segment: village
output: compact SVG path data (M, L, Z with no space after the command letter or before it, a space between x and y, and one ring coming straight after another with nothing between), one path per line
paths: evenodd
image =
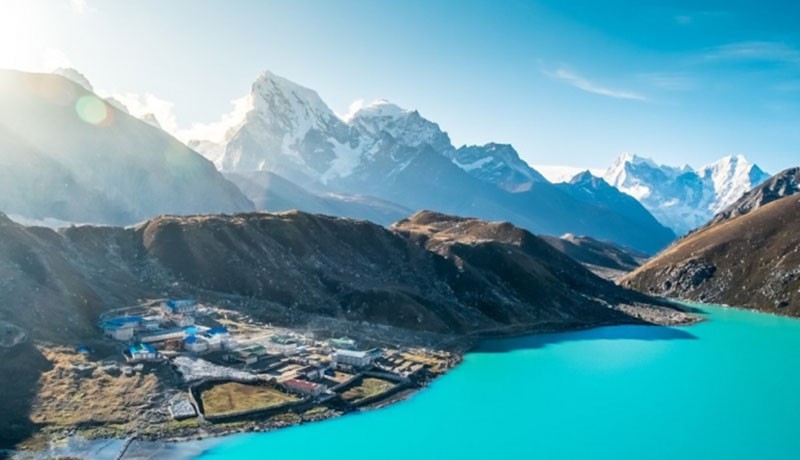
M121 358L100 363L100 367L115 368L127 375L157 366L170 366L180 375L183 384L180 392L168 399L165 409L175 421L196 419L201 423L218 424L261 419L283 413L297 413L323 408L342 413L382 404L402 396L444 372L453 365L453 356L442 351L385 347L362 347L356 340L346 337L315 338L286 329L229 318L224 310L188 299L162 299L136 306L110 311L101 318L98 324L105 338L119 348ZM81 344L76 351L88 355L93 351Z

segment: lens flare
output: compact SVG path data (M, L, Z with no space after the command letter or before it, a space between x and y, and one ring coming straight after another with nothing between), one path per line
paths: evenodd
M79 117L85 122L96 126L107 125L110 121L112 115L105 101L91 94L83 95L75 102L75 109Z

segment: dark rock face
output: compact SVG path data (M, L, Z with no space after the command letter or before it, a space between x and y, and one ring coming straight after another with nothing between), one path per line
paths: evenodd
M712 303L721 303L800 317L800 234L796 230L800 220L800 199L796 196L788 196L759 207L743 215L721 220L682 239L624 279L622 285L648 293Z
M709 264L708 262L696 259L692 259L666 268L666 272L663 275L665 280L662 286L662 294L667 296L680 297L684 297L689 293L694 291L711 278L716 271L716 266Z

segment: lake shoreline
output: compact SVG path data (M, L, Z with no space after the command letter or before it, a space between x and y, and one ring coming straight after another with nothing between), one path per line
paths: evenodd
M78 445L119 441L129 443L138 452L159 452L165 448L174 449L185 443L224 442L225 438L238 435L271 432L286 428L343 417L349 415L377 410L405 401L426 390L428 386L460 365L465 355L478 349L481 343L487 341L572 332L615 326L636 326L671 327L695 325L704 319L683 311L668 310L661 307L651 311L645 310L640 317L631 317L630 321L606 321L589 324L579 323L543 323L522 326L518 325L491 331L484 331L480 334L455 338L439 347L451 353L453 358L444 371L422 382L420 386L407 389L370 405L347 411L339 411L328 408L311 414L291 414L295 417L284 419L237 422L232 424L194 426L166 432L137 433L133 439L110 436L86 436L86 432L69 428L63 431L64 437L56 441L51 441L51 445L72 444L76 440ZM43 454L47 451L18 450L20 451L7 451L14 459L26 455ZM57 454L61 456L81 456L86 452L68 450Z

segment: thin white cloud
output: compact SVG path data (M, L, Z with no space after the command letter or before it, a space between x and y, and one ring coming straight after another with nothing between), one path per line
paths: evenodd
M191 140L204 141L216 144L224 143L229 136L230 131L242 125L248 112L252 109L252 97L248 95L231 101L232 108L230 112L223 114L219 120L207 123L192 123L188 128L180 126L174 111L174 103L149 93L142 94L132 93L112 93L107 91L97 90L98 94L117 107L125 111L131 115L158 126L186 144Z
M649 73L642 73L637 75L638 78L647 84L656 88L672 91L687 91L696 88L696 82L694 77L687 73L653 72Z
M564 68L560 68L554 71L542 71L547 75L551 77L565 82L577 88L590 93L618 99L646 101L646 97L635 92L624 90L614 89L603 86L593 82L571 71Z
M348 108L348 111L344 116L337 114L339 118L346 122L348 122L354 117L356 113L367 105L366 99L361 98L357 98L354 102L350 104Z
M743 60L780 62L794 64L800 64L800 50L782 42L760 41L749 41L726 44L715 48L707 52L704 57L709 60Z
M102 96L108 98L112 98L122 104L127 111L132 115L141 119L146 119L152 116L157 121L161 128L175 136L179 129L176 117L174 113L174 103L160 98L152 94L148 93L142 95L134 93L115 93L111 94L100 91L97 92Z
M192 140L199 140L208 141L217 144L227 141L230 131L240 127L244 122L247 114L253 107L253 100L250 94L231 101L232 110L221 117L218 121L207 123L194 123L187 129L179 129L173 134L179 139L185 142Z

